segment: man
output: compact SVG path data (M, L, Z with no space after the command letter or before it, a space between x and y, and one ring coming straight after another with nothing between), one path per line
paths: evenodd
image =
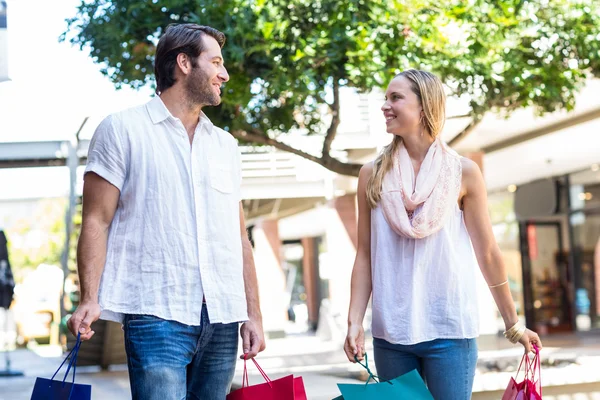
M155 57L156 97L145 105L109 116L98 127L90 145L83 192L83 218L78 250L78 263L82 301L68 323L70 331L85 340L93 336L92 323L99 318L123 323L133 399L220 399L224 399L231 385L236 362L238 322L245 321L240 328L244 353L249 359L265 348L255 268L240 201L241 161L235 140L226 132L214 126L201 110L205 106L217 106L220 102L220 86L229 80L221 52L226 37L214 28L192 24L170 25L158 43Z

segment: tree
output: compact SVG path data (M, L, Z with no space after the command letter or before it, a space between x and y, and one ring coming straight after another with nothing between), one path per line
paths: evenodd
M36 206L31 216L17 221L7 229L10 261L14 272L16 281L20 282L22 278L28 271L36 268L41 264L48 264L59 265L64 246L65 230L64 214L66 203L64 199L44 199Z
M223 51L231 78L225 88L222 106L207 111L211 119L241 141L274 147L300 155L338 173L357 176L360 165L344 162L331 156L330 150L341 118L339 103L340 87L347 86L362 91L384 86L397 72L410 67L429 70L439 75L455 96L467 95L470 100L470 122L451 144L463 138L479 123L486 112L493 111L507 115L520 107L533 107L539 114L574 107L574 95L590 76L600 76L600 3L594 0L403 0L84 0L61 38L90 51L91 55L115 84L139 87L153 82L153 56L158 38L168 24L188 22L210 25L223 31L229 39ZM286 134L291 131L323 136L322 154L312 154L285 143Z

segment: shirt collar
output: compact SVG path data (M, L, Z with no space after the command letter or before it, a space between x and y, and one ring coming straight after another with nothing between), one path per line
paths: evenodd
M154 96L146 105L146 107L150 117L153 124L158 124L168 119L177 120L177 118L173 116L167 108L162 100L159 96ZM200 111L199 120L199 127L207 123L207 132L212 133L213 124L204 112Z
M209 134L212 134L214 125L213 127L212 121L206 116L206 114L202 111L200 111L199 120L199 126L206 125L206 129Z
M166 107L159 96L156 96L150 100L146 105L146 107L153 124L157 124L169 118L175 119Z

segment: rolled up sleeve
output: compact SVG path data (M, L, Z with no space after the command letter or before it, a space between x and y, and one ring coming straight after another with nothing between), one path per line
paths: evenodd
M122 138L123 133L115 129L114 116L109 116L100 123L95 132L90 143L86 168L84 175L92 171L116 187L121 191L127 175L127 157L129 152L124 147L124 141Z

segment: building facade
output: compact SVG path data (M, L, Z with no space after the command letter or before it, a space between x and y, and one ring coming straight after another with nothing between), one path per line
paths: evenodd
M593 80L580 96L577 109L570 113L557 113L538 118L524 110L506 121L490 116L455 149L475 159L483 169L489 194L489 208L495 234L502 251L517 309L528 325L542 333L589 331L599 328L600 290L599 251L600 227L600 99L593 95L600 86ZM350 291L350 278L356 250L357 233L356 178L338 175L300 157L263 147L244 149L242 156L243 203L254 248L266 331L272 337L313 330L330 339L344 338ZM389 140L379 108L382 102L382 93L357 94L349 90L342 94L342 122L332 148L338 158L356 162L366 162L375 158L378 152ZM17 167L27 163L55 165L67 165L67 152L54 150L51 161L44 158L48 146L63 147L60 143L34 143L0 143L0 162L5 166L16 166L10 156L17 148L32 160L17 160ZM483 278L478 274L481 333L495 335L504 328ZM290 138L294 146L317 152L319 147L314 138ZM461 128L461 121L449 120L442 138L449 139ZM74 187L80 193L82 180L80 167ZM85 151L87 140L79 142L77 153L81 156ZM61 193L69 194L68 181ZM89 123L86 131L94 132Z

